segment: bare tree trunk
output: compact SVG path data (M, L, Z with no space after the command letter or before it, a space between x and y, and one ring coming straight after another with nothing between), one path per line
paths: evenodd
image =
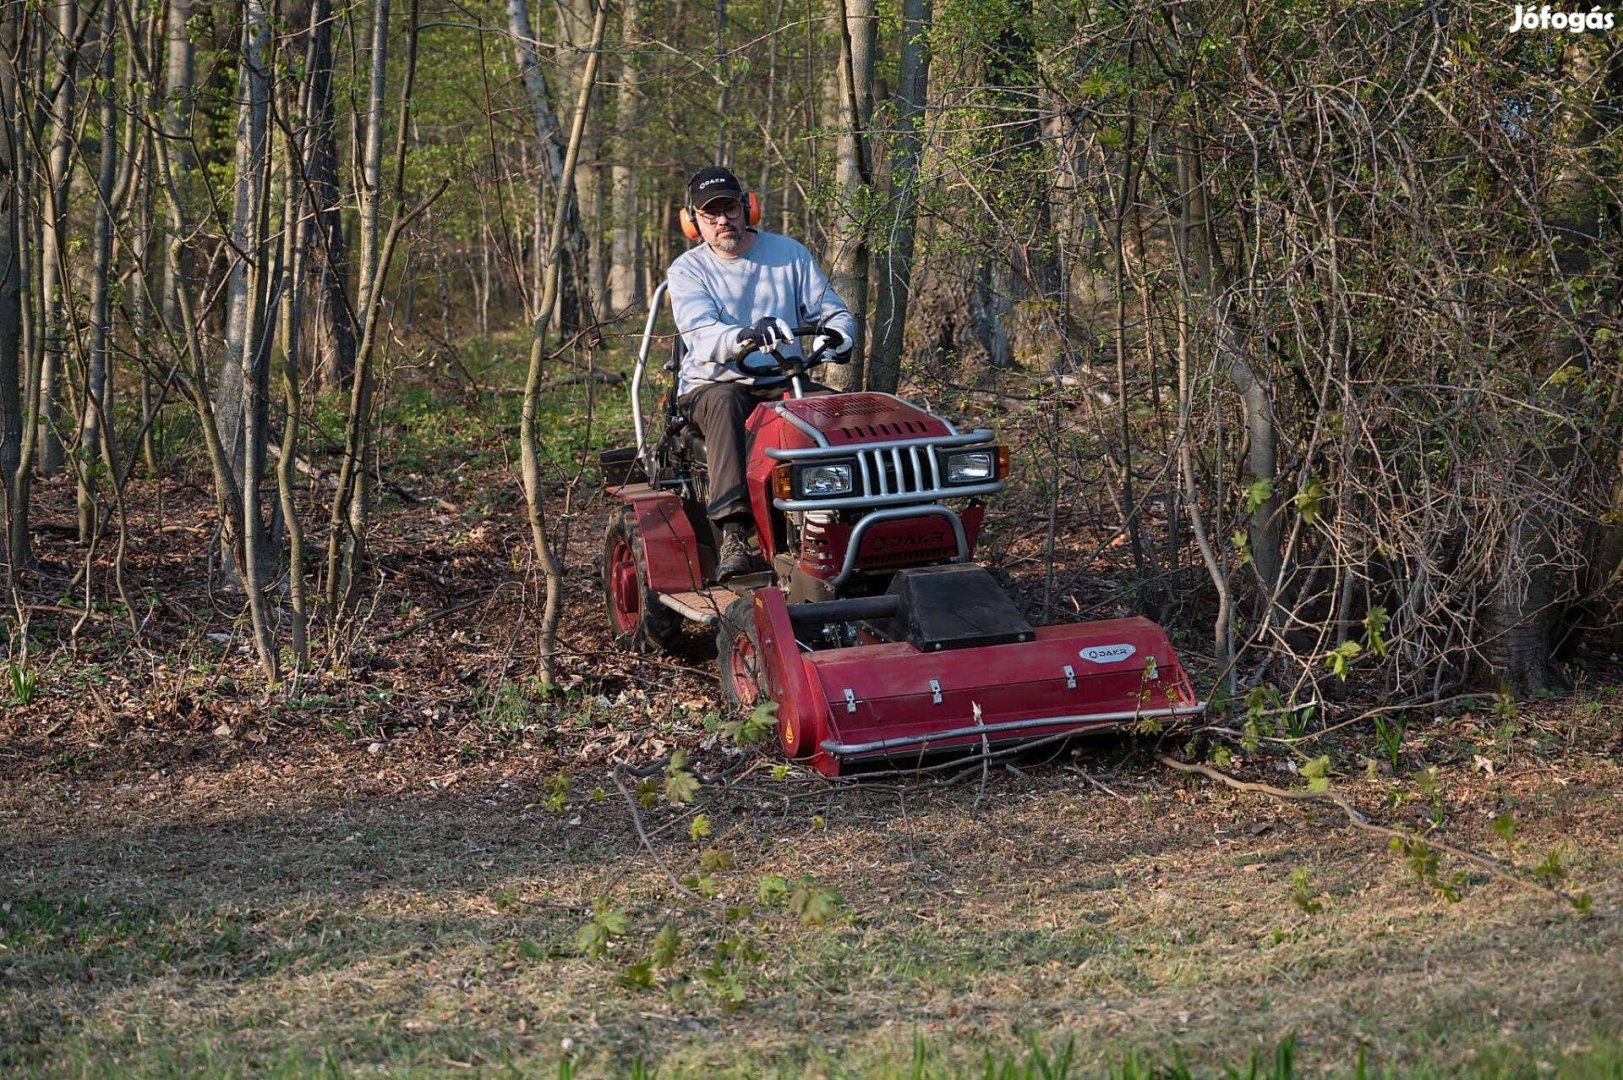
M642 156L641 117L640 57L635 48L642 37L640 0L623 0L622 28L623 54L616 120L618 132L616 158L613 167L613 243L608 285L611 315L619 315L641 304L642 297L642 277L641 222L638 215L638 162Z
M923 141L920 126L927 100L930 59L928 36L932 18L931 0L903 0L899 82L895 98L897 136L891 164L889 229L881 248L868 385L875 390L895 393L899 380L909 304L918 202L918 183Z
M520 426L522 475L534 550L546 578L546 599L538 652L539 673L544 683L555 683L555 639L561 601L562 571L549 539L544 513L543 496L535 426L542 384L546 331L559 298L562 256L565 242L570 191L584 133L592 91L595 83L609 6L604 0L596 12L587 62L579 82L579 91L553 218L540 311L534 325Z
M437 193L409 212L405 205L405 176L411 127L410 115L418 55L419 1L411 0L407 30L407 61L397 120L392 199L395 213L380 246L362 234L362 301L357 308L361 316L361 333L346 429L345 453L332 505L327 552L327 602L334 612L349 609L356 595L365 558L365 542L370 520L369 463L372 452L370 415L375 384L373 362L380 323L382 287L404 228L437 197ZM388 11L388 0L378 0L375 15L372 88L368 108L368 152L362 168L368 170L370 195L363 192L363 215L369 201L375 207L377 196L376 177L381 165L381 133L385 54L383 48Z
M94 479L96 461L106 461L111 469L111 439L102 427L111 410L107 392L111 376L109 358L112 312L111 296L114 198L118 164L117 109L115 98L115 20L112 2L105 3L101 19L97 80L100 93L99 126L99 165L93 229L90 345L79 430L79 451L76 462L79 542L89 544L99 525Z
M291 633L294 673L302 672L310 665L307 638L308 616L305 582L305 559L304 536L295 495L295 469L300 437L300 382L304 365L300 362L301 336L301 285L303 280L305 244L301 198L295 169L302 151L290 128L285 137L286 164L283 198L283 228L279 309L279 336L283 349L283 363L285 415L277 471L278 496L288 538L288 588L292 617ZM302 117L306 137L311 137L309 113ZM320 219L312 214L309 219L320 226Z
M169 171L177 184L182 184L191 162L185 144L189 128L189 102L193 92L194 70L194 50L187 31L187 21L191 14L193 0L169 0L165 29L166 52L164 85L165 101L162 123L164 139L158 151L165 155ZM162 319L171 330L181 325L179 292L182 287L184 247L166 242L162 294Z
M578 201L573 194L566 198L563 193L562 176L565 153L565 142L538 57L527 0L507 0L509 33L513 40L515 58L530 106L533 126L546 177L566 208L566 237L569 265L578 268L587 249L582 234ZM567 331L579 326L577 283L574 273L566 273L560 283L561 326ZM544 290L543 278L545 257L541 206L538 202L533 247L536 297Z
M858 389L864 385L868 304L869 251L866 201L874 182L868 134L872 124L876 12L874 0L842 0L835 18L840 44L838 71L841 107L836 173L842 200L830 244L830 282L856 318L856 336L849 364L834 368L828 381L839 389Z
M261 505L261 481L267 445L268 322L263 318L265 290L270 276L271 248L265 237L270 96L269 31L264 0L245 0L236 156L237 176L232 237L239 253L231 273L226 364L233 371L220 385L235 387L236 402L221 400L221 411L235 418L235 439L221 438L228 447L235 441L241 465L238 475L243 531L240 549L256 650L266 679L273 684L280 679L267 596L273 561L267 541Z
M0 522L5 528L5 541L0 543L0 562L9 574L27 562L26 529L21 551L13 549L17 520L26 521L26 492L21 471L24 413L21 281L26 249L21 242L19 206L24 188L21 179L21 104L16 67L4 61L14 57L21 61L21 5L8 4L0 14L0 69L0 173Z
M41 423L39 458L42 476L53 476L62 468L66 457L57 430L60 411L59 386L65 368L66 346L66 296L72 285L64 279L68 242L67 204L71 178L71 144L79 42L81 37L76 0L61 0L55 6L55 33L53 37L58 88L51 109L51 141L46 182L42 283L45 308L44 347L39 412Z
M337 125L334 102L331 0L313 0L306 65L308 87L306 100L308 193L315 226L307 231L308 257L314 260L313 300L314 362L320 365L322 386L333 389L348 385L354 369L356 344L355 314L349 304L345 286L347 258L338 175Z

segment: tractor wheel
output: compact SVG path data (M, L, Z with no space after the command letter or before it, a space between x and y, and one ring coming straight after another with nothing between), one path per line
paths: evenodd
M762 700L763 666L753 612L753 598L745 596L729 605L718 621L717 644L720 687L723 698L730 708L743 712L752 711Z
M611 629L617 646L640 652L669 652L680 631L681 616L662 605L649 585L640 536L634 514L629 507L622 507L611 519L605 534L602 568L604 591Z

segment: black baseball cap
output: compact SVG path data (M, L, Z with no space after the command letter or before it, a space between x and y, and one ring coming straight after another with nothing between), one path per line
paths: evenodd
M725 167L711 166L699 170L689 179L687 190L689 206L703 208L715 200L723 198L743 199L744 190L735 175Z

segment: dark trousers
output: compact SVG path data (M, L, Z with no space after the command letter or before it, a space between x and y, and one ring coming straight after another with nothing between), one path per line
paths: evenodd
M707 516L715 523L739 515L748 516L750 511L744 472L748 445L745 428L747 418L761 402L780 400L788 389L787 384L757 388L729 382L704 384L679 397L679 403L684 413L698 426L704 435L708 474L708 493ZM825 387L810 383L806 392L812 394L831 392Z

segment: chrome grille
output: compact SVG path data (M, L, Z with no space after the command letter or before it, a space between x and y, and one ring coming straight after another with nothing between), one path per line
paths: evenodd
M915 445L886 447L860 450L857 455L862 473L865 492L870 495L883 495L936 494L941 485L940 470L933 447Z

